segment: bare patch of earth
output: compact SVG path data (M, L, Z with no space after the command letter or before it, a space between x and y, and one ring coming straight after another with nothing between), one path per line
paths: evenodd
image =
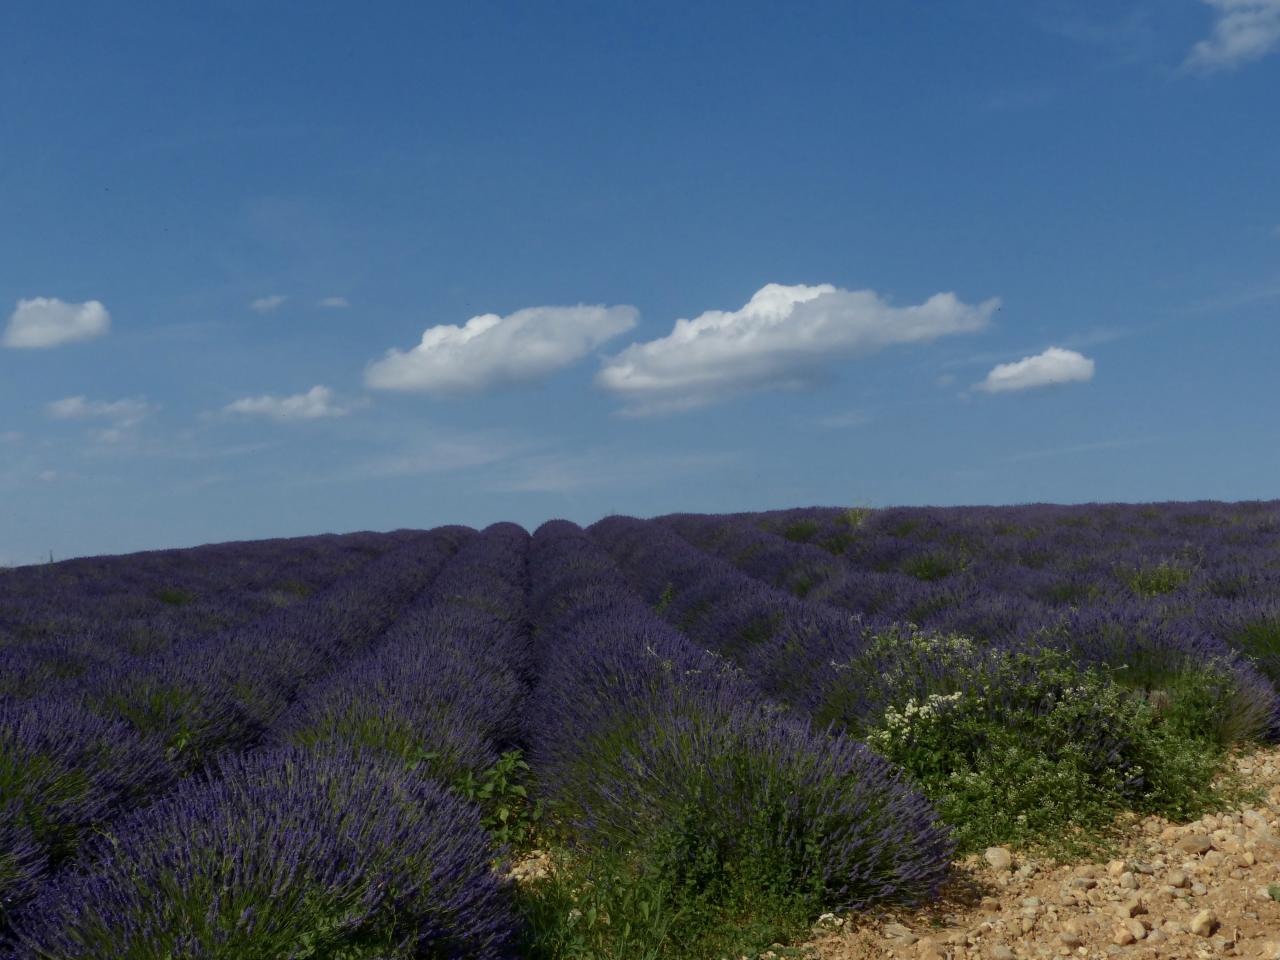
M957 862L939 901L923 909L872 912L822 920L802 953L817 960L1056 960L1063 957L1096 960L1207 960L1217 957L1280 960L1280 905L1268 888L1280 897L1280 748L1272 747L1237 755L1231 760L1243 785L1264 790L1263 802L1178 825L1157 817L1124 820L1114 860L1068 863L1024 858L998 847Z

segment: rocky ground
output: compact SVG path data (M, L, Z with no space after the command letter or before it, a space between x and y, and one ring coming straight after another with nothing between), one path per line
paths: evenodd
M958 862L940 901L926 909L823 919L803 953L817 960L1003 960L1078 957L1094 960L1170 960L1237 957L1280 960L1280 902L1269 894L1269 885L1280 898L1280 747L1236 756L1233 761L1244 783L1265 790L1264 802L1181 825L1153 817L1129 822L1115 860L1066 864L1022 858L1000 847Z

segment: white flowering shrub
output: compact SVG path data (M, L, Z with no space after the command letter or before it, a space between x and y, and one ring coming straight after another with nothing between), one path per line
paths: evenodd
M906 769L952 827L960 851L969 852L994 844L1051 848L1059 852L1078 851L1123 808L1186 817L1212 805L1216 798L1210 783L1223 754L1211 737L1195 737L1183 725L1166 723L1146 700L1114 682L1105 669L1080 667L1063 651L1050 648L1022 650L978 649L965 637L927 634L913 629L872 640L862 658L837 666L863 683L873 683L866 665L882 664L878 696L862 696L861 733L870 747Z

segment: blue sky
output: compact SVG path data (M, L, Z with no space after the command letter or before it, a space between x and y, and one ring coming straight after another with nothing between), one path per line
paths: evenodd
M0 563L330 531L573 518L826 504L876 505L1271 498L1280 495L1276 371L1280 350L1280 0L753 3L69 3L9 0L0 56Z

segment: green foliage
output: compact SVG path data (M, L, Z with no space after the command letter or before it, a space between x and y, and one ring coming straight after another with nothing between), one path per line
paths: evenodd
M952 825L961 853L996 844L1046 848L1060 855L1080 854L1124 808L1180 819L1197 815L1222 801L1210 784L1226 752L1208 731L1220 706L1214 673L1188 674L1162 708L1113 680L1109 670L1079 667L1064 651L1050 649L982 655L965 646L963 638L914 635L881 638L881 654L896 646L905 653L899 673L884 675L890 701L865 732L868 744L903 767L937 806L942 820ZM945 669L926 669L931 654ZM896 687L912 694L891 696Z
M799 938L807 928L811 917L802 892L785 889L782 873L771 875L768 869L738 873L726 870L713 849L691 838L678 824L654 838L654 846L643 852L620 853L603 850L558 855L548 877L524 886L518 893L527 933L521 956L534 960L688 960L707 957L757 957L774 943ZM792 955L790 951L774 951L779 957Z
M1280 618L1272 617L1253 621L1245 625L1231 637L1231 645L1247 656L1253 659L1258 669L1276 684L1280 684Z
M1280 901L1280 885L1271 884L1267 886L1268 896L1274 901Z
M85 771L58 764L53 757L40 755L17 756L0 750L0 797L15 803L19 821L29 829L55 862L73 855L78 848L84 828L57 815L60 810L71 808L88 793L90 786L89 776Z
M1149 599L1176 591L1186 584L1192 575L1190 570L1171 560L1163 560L1159 563L1135 568L1122 568L1117 572L1120 579L1139 597Z
M820 528L817 522L810 520L800 520L792 523L783 528L782 535L785 539L796 542L808 542L817 534Z
M469 769L453 782L454 788L463 796L479 805L482 812L482 824L498 845L522 849L531 847L543 813L542 800L531 800L528 792L529 766L523 759L521 750L503 752L497 763L477 776Z
M959 560L946 554L937 552L929 552L911 557L902 562L901 568L903 572L920 580L928 582L939 580L961 569L963 565Z
M192 602L196 599L194 594L179 588L162 588L154 594L155 599L163 603L174 606L183 606Z
M674 598L674 584L669 582L664 587L654 608L656 613L660 616L664 615Z
M874 511L870 508L860 507L862 508L850 508L844 511L840 518L841 522L853 529L861 528L871 516Z
M844 554L855 541L856 537L851 533L840 532L840 533L831 534L821 539L818 543L820 547L837 556Z

